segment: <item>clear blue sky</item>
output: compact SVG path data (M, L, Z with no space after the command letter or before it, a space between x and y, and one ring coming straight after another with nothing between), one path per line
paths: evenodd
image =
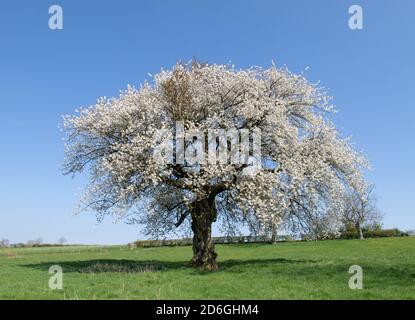
M1 121L0 160L0 236L15 242L41 237L46 241L53 242L63 235L72 243L125 243L139 237L139 228L121 223L115 224L109 219L102 224L97 224L93 215L72 215L78 199L76 194L87 181L84 177L72 178L62 175L60 169L63 158L62 134L58 129L61 114L73 113L76 107L91 105L100 95L113 96L130 84L139 84L162 67L170 67L178 60L189 60L193 57L217 63L233 62L239 68L253 65L270 66L272 59L279 65L286 64L293 72L300 72L309 66L308 76L311 81L319 80L328 89L340 111L334 118L344 135L352 135L358 147L365 151L375 170L367 176L375 183L381 210L385 212L385 227L415 228L415 172L414 168L415 74L415 2L411 0L385 1L342 0L262 1L197 1L191 0L157 1L83 1L3 0L0 4L0 117ZM353 4L363 5L364 30L353 31L348 28L348 7ZM64 12L64 29L52 31L48 27L48 7L53 4L61 5Z

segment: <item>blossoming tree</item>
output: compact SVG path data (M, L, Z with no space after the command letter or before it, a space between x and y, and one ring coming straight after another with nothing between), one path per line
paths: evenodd
M360 239L364 239L363 227L368 227L376 225L379 225L382 218L382 214L378 209L376 204L377 200L373 192L375 186L371 185L367 185L361 191L353 189L348 192L345 192L344 196L342 214L342 219L344 224L354 226Z
M325 114L335 111L327 95L317 85L309 83L304 77L273 66L267 69L257 68L238 70L231 66L193 62L188 64L178 64L171 70L162 70L150 83L146 83L139 88L129 87L116 98L102 98L94 105L80 110L79 114L64 117L64 127L67 133L65 173L77 173L89 166L91 173L91 184L86 193L83 203L97 212L100 218L109 213L120 218L131 217L132 212L141 218L132 219L145 224L151 234L160 234L175 227L180 228L188 224L193 232L193 252L192 265L210 270L217 269L216 253L211 240L212 223L218 219L241 222L246 215L254 215L260 221L277 221L288 217L299 224L316 215L331 215L340 204L345 188L364 186L362 171L366 166L366 160L354 150L347 139L342 139ZM161 146L160 132L177 132L178 121L186 132L206 132L210 129L248 131L248 139L255 140L254 131L259 132L260 157L251 150L244 150L250 161L218 161L214 163L179 161L180 154L175 153L171 162L154 152ZM242 150L231 153L228 140L215 139L206 143L228 151L228 157L242 155ZM262 168L250 174L248 170L259 163ZM194 141L186 140L184 148L191 147ZM178 140L170 146L178 150Z

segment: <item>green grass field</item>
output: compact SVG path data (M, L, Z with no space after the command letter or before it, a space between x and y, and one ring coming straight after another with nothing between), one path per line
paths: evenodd
M131 250L121 246L99 247L89 246L42 248L0 249L0 299L7 299L415 299L415 237L359 240L343 240L312 242L298 242L280 243L275 245L265 244L216 245L221 267L218 271L211 273L204 273L185 266L191 255L191 247L176 247L144 248ZM350 265L360 265L363 269L363 290L349 290L348 281L351 276L348 272ZM49 279L52 275L48 273L49 267L56 264L63 268L63 290L51 290L48 286Z

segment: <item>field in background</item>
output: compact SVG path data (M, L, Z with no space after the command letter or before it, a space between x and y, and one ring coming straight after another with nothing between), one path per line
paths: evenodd
M221 267L218 271L211 273L203 273L185 266L192 253L191 247L175 247L141 248L131 250L124 246L97 247L93 246L41 248L0 249L0 299L7 299L415 299L415 237L358 240L339 240L312 242L292 242L273 244L233 244L216 246ZM363 269L364 290L349 290L348 281L351 276L348 272L350 265L360 265ZM64 269L63 290L50 290L48 286L49 278L53 275L48 272L50 265L59 265Z

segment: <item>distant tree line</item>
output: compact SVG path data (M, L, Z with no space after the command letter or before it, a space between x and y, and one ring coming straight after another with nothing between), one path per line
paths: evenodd
M4 238L0 240L0 247L4 248L11 247L15 247L13 248L20 247L43 247L56 246L60 245L60 246L64 245L67 241L65 237L60 237L57 241L57 243L45 243L43 242L43 238L39 237L33 240L29 240L25 243L12 243L7 239Z

